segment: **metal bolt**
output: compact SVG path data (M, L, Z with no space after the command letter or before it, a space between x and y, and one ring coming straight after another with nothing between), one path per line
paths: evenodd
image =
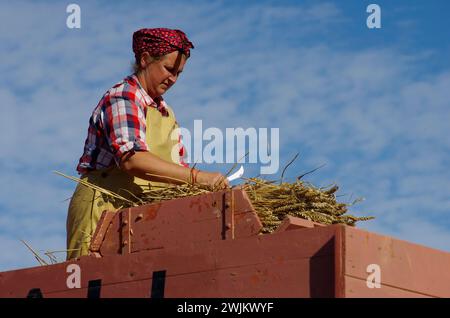
M128 221L126 220L124 220L122 224L124 226L128 224Z
M227 228L225 229L231 229L231 223L227 223L225 227Z
M124 241L123 241L122 245L124 246L128 244L128 241L126 240Z
M134 234L133 229L130 229L130 234L133 235Z
M142 219L143 218L143 214L142 213L138 214L138 216L136 217L136 221L138 221Z
M225 202L225 207L228 208L230 207L230 203L229 202Z

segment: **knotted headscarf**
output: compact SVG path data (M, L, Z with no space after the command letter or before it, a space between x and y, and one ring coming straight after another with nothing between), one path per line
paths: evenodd
M188 58L190 55L190 49L195 47L188 39L186 35L183 31L164 28L154 28L152 29L141 29L133 33L133 50L135 54L136 60L138 60L143 52L147 52L152 56L161 56L178 50L185 54Z

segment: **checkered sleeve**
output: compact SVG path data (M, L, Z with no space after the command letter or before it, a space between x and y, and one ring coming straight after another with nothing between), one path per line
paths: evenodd
M134 98L130 98L129 93L116 96L109 96L106 105L105 110L103 113L104 117L102 121L105 129L107 142L111 149L117 164L119 164L121 159L124 154L130 151L150 151L145 141L146 131L146 124L144 111L136 102Z

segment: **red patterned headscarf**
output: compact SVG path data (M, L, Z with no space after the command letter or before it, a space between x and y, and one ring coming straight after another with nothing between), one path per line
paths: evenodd
M186 35L183 31L164 28L154 28L152 29L141 29L133 33L133 50L135 54L136 60L138 60L143 52L147 52L152 56L161 56L178 50L185 54L188 58L190 55L190 49L195 47L188 39Z

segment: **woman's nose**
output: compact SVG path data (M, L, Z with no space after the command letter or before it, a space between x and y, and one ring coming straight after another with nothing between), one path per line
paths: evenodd
M168 79L171 84L174 84L177 80L177 76L172 74L173 75L170 75Z

